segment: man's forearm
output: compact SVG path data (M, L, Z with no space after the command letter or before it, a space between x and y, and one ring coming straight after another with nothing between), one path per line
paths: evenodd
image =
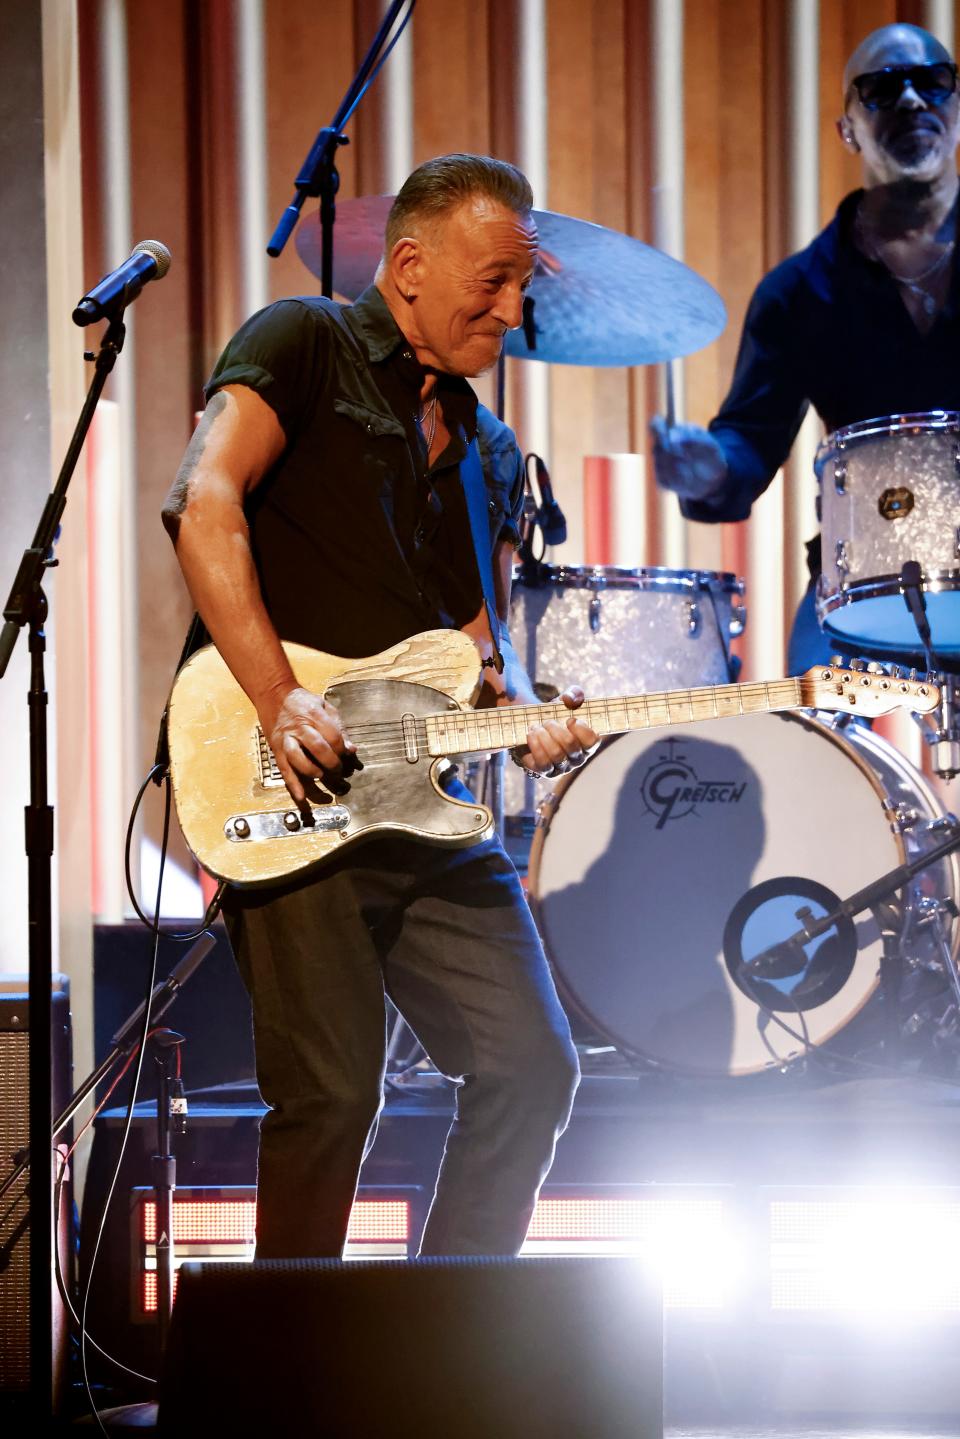
M231 497L206 494L194 500L181 512L175 542L177 557L195 605L222 658L269 727L284 699L297 682L265 608L250 547L248 527L241 506Z

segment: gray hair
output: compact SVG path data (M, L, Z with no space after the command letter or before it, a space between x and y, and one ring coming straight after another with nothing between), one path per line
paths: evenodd
M431 220L451 211L467 200L480 196L491 200L518 214L528 213L533 208L533 195L529 182L520 170L509 163L489 156L465 153L456 153L436 157L419 166L405 181L394 201L388 216L385 237L385 254L389 255L396 241L409 232L416 221Z

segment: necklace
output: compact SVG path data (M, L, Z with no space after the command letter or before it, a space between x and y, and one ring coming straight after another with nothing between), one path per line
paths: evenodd
M433 393L425 407L420 408L417 419L426 444L428 459L435 438L437 422L437 409L438 395L435 387Z
M932 264L918 274L911 276L904 276L893 270L878 249L878 243L867 234L861 212L858 208L855 223L855 229L865 251L871 259L881 264L896 283L909 290L920 299L922 309L927 316L932 316L937 308L937 297L922 283L939 272L951 256L955 247L955 239L950 240Z

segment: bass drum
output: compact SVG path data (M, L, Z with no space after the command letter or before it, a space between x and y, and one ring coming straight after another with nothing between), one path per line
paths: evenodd
M935 841L926 835L940 808L920 774L885 740L858 724L840 731L805 716L768 714L725 719L621 737L606 743L586 766L565 779L543 811L531 852L529 894L562 996L593 1031L628 1056L681 1072L704 1075L743 1075L785 1065L810 1045L826 1042L848 1024L877 989L882 941L870 912L806 945L794 974L776 978L743 970L741 965ZM934 942L928 927L915 924L923 898L953 900L960 892L958 861L955 854L915 878L906 909L903 938L908 959L934 964ZM957 953L957 921L947 920L951 954ZM898 811L906 826L902 835L890 826Z

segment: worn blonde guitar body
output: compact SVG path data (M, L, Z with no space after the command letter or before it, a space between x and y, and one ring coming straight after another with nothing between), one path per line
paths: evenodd
M457 629L421 633L369 659L342 659L292 643L283 645L299 683L335 705L362 764L340 796L317 786L300 807L294 804L281 778L254 709L212 645L197 652L178 673L170 698L168 716L170 768L177 811L185 839L200 864L213 875L240 887L274 884L327 861L356 841L391 833L449 847L471 845L493 833L493 815L483 804L451 798L440 786L443 758L521 745L531 724L550 716L564 721L571 713L561 704L471 709L479 689L479 656L472 640ZM853 666L848 669L818 668L801 677L777 681L588 700L577 714L600 735L775 710L810 708L872 716L903 708L926 714L940 702L937 687L926 679L910 680Z
M212 645L193 655L177 676L168 707L170 767L178 818L188 845L205 870L238 886L268 885L328 859L352 841L392 830L418 839L456 846L477 842L493 831L490 811L443 796L436 779L440 760L384 762L368 755L363 770L351 777L349 795L306 807L316 823L306 825L269 758L254 708ZM458 630L427 631L370 658L351 661L295 644L283 645L300 684L338 704L348 730L401 718L418 698L421 712L468 709L479 690L478 652L472 641ZM237 816L250 826L250 836L236 834ZM351 689L341 693L337 685L348 682Z

